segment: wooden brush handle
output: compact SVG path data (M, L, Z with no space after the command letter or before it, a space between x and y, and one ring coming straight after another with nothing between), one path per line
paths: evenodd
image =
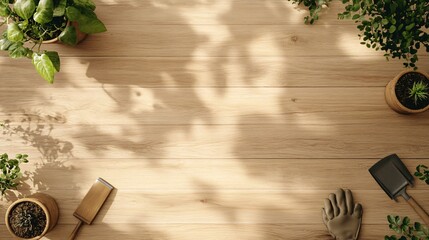
M410 197L408 201L407 201L408 203L420 217L428 227L429 225L429 216L421 206L411 197Z
M74 240L76 238L77 234L79 231L79 230L83 223L80 219L78 223L71 234L69 238L69 240Z

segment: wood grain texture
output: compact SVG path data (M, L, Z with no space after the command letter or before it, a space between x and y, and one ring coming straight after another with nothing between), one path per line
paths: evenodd
M254 63L246 64L244 58L238 57L225 57L221 58L203 57L145 57L117 57L113 58L103 57L62 57L62 68L60 73L56 75L56 85L39 84L38 88L62 88L66 87L81 88L95 88L108 87L121 88L136 87L177 88L210 87L216 88L237 87L374 87L383 87L400 72L402 66L400 62L396 60L387 61L382 57L378 56L370 57L355 56L335 57L330 56L316 57L291 57L286 58L280 57L261 57L253 59ZM0 58L4 80L1 85L0 89L21 88L27 88L38 81L30 62L26 61L9 61L5 58ZM424 71L429 71L429 57L422 56L419 61L420 69ZM356 65L366 70L356 73ZM107 75L105 69L109 70Z
M422 221L404 201L395 202L390 200L368 173L368 168L379 159L391 153L397 153L412 172L419 163L429 165L428 132L428 113L406 117L391 111L384 101L384 86L403 69L398 60L385 61L382 52L376 52L361 45L354 22L335 19L342 6L337 1L323 12L320 21L314 26L303 25L303 17L308 13L284 0L97 0L97 14L107 25L109 32L91 36L77 48L51 44L46 48L61 51L62 69L53 85L44 84L27 59L11 61L4 53L0 53L0 121L7 124L0 131L0 150L12 154L23 152L30 154L30 163L23 166L24 178L19 190L11 192L0 202L0 217L11 201L40 191L54 196L60 207L59 225L45 239L62 240L69 236L78 221L71 215L96 179L101 176L116 187L92 225L83 227L78 239L209 240L274 240L331 239L323 225L320 212L324 198L339 187L353 189L355 200L365 207L361 240L382 239L389 231L386 219L387 214L408 215L415 221ZM418 180L409 192L427 212L429 208L429 187ZM429 72L428 53L422 52L419 63L420 70ZM9 240L3 220L0 220L0 240Z
M292 4L286 0L267 0L263 1L233 0L211 0L207 1L191 0L160 1L140 0L123 0L117 3L101 2L96 11L100 19L104 20L109 25L140 25L151 24L164 25L168 24L173 25L199 24L212 25L224 24L265 25L285 24L286 25L301 25L304 17L309 13L304 9ZM328 24L333 25L339 24L350 25L355 23L350 20L338 20L336 14L344 10L344 6L339 2L332 2L329 9L322 10L320 21L316 22L319 26ZM109 16L115 15L114 19Z
M102 224L98 225L96 224L89 227L83 226L80 235L82 239L105 240L123 239L138 240L188 240L191 232L193 238L198 239L217 240L220 238L230 240L234 240L241 238L252 240L285 240L284 236L294 232L287 239L295 240L310 239L328 240L332 239L323 226L319 224L298 224L202 224L116 224L112 225ZM388 230L385 225L371 225L363 224L361 234L369 239L383 239L385 234L393 235L393 232ZM44 239L64 239L64 232L71 232L74 226L70 225L60 225ZM12 240L6 234L4 240ZM0 226L0 234L4 233ZM99 233L94 237L94 232Z

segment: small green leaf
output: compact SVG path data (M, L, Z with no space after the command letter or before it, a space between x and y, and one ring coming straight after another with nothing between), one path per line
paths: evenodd
M16 14L22 18L27 20L32 17L34 12L36 9L36 4L34 0L18 0L14 3L14 7L13 8Z
M4 38L0 40L0 50L5 51L9 49L9 47L14 43L10 41L6 38Z
M76 28L73 26L69 26L64 29L64 31L60 34L59 39L60 41L68 45L69 45L73 46L77 44L77 35Z
M407 225L411 222L410 221L409 217L404 217L402 223L405 225Z
M24 47L22 43L17 43L17 45L13 50L9 50L9 55L10 57L15 59L25 57L27 56L29 51L32 51L29 48L25 47Z
M407 31L411 30L415 25L415 23L412 23L408 25L407 24L406 29Z
M10 15L11 11L11 8L10 10L9 4L2 2L0 2L0 16L3 17L8 17Z
M55 6L53 14L54 17L64 16L65 14L67 2L67 0L59 0L58 4L59 5Z
M396 28L393 24L389 29L390 34L391 33L394 33L396 30Z
M73 0L73 1L75 5L80 7L89 9L93 11L95 10L96 6L92 0Z
M50 51L46 51L45 53L49 58L53 64L53 67L54 65L56 71L59 72L60 70L60 64L61 66L60 58L58 52Z
M23 32L22 32L17 23L9 23L7 29L7 39L10 41L15 42L19 42L23 40L24 36Z
M81 17L81 15L80 11L76 8L72 6L70 6L66 8L66 15L68 19L69 20L73 22L75 21L79 21Z
M392 224L396 223L395 222L393 216L389 215L387 217L388 222Z
M53 0L40 0L36 10L36 12L33 17L33 18L37 23L44 24L51 22L53 18L54 12L54 4Z

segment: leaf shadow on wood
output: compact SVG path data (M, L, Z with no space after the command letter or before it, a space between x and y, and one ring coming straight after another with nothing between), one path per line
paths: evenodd
M186 36L187 40L184 46L177 46L170 50L180 49L180 55L168 56L158 58L142 53L145 57L130 58L135 61L126 63L127 58L108 59L109 62L117 62L116 68L99 71L105 67L105 61L96 58L82 60L83 64L88 64L87 76L94 79L100 83L104 92L116 105L111 111L116 115L127 119L138 120L131 126L126 124L116 125L115 128L120 129L121 134L113 134L95 125L89 133L77 132L75 136L95 136L104 142L94 142L91 137L79 138L84 146L102 156L107 148L115 148L123 150L125 154L130 154L134 157L142 158L155 164L165 157L164 153L170 143L168 139L171 134L182 133L186 135L191 131L193 122L210 122L210 117L200 118L202 112L210 114L208 110L204 105L199 96L197 90L193 88L196 80L192 74L181 70L186 69L191 60L192 55L198 45L206 41L204 37L197 35L180 14L180 9L168 1L162 1L152 0L153 7L161 16L166 16L180 27L165 25L159 26L165 28L167 32L146 32L142 31L130 41L122 43L140 49L160 49L166 54L168 50L161 47L167 42L171 42L175 37L180 38ZM163 118L174 115L173 110L178 108L185 109L186 113L177 116L177 124L165 124L169 127L154 127L154 125L164 125ZM168 29L180 29L179 36L172 36ZM183 88L188 89L186 98L186 102L180 102L183 97ZM139 6L146 3L135 1L132 6ZM119 35L123 32L111 32L112 35ZM143 74L146 78L142 78L142 72L150 72L150 74ZM186 2L186 7L195 3L191 2ZM135 125L139 126L138 132L135 131ZM161 122L154 122L154 119L160 119Z

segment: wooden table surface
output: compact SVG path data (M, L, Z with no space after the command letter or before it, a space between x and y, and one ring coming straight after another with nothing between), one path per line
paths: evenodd
M26 153L30 155L30 163L24 166L25 181L18 192L13 192L1 201L0 216L12 200L35 192L45 192L57 199L61 213L59 224L45 239L65 240L77 222L72 213L97 177L103 177L117 188L92 226L84 226L78 239L218 240L330 239L321 220L321 208L325 197L339 187L353 189L356 200L365 207L361 239L383 239L385 234L392 234L386 223L387 214L409 215L413 220L419 220L406 203L390 201L366 170L379 159L391 153L398 153L412 172L417 164L429 164L429 113L412 116L397 115L385 103L383 94L386 83L402 70L402 63L396 60L386 61L382 52L376 52L360 44L354 22L335 20L342 5L334 2L315 26L303 25L303 17L308 13L284 0L98 0L96 13L107 24L108 32L90 36L76 49L58 45L49 45L48 49L57 49L62 57L62 69L54 85L48 85L38 76L28 60L11 60L1 52L0 120L8 123L1 136L0 151L11 154ZM429 186L418 181L410 193L429 211ZM421 53L420 70L429 71L428 53ZM0 218L0 240L10 240L2 218Z

